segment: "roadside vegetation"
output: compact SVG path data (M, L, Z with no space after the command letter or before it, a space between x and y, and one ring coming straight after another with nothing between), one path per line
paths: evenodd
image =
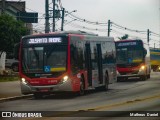
M18 73L17 72L13 72L11 69L5 69L7 70L2 73L4 74L0 74L0 82L5 82L14 81L18 81L19 79Z
M2 14L1 16L0 14L0 51L2 52L6 51L4 52L13 52L13 49L15 44L20 42L21 37L28 34L28 30L25 26L23 22L19 21L18 21L11 16L10 16L6 14Z
M19 79L19 77L17 76L6 76L2 75L4 76L0 76L0 82L5 82L14 81L18 81Z

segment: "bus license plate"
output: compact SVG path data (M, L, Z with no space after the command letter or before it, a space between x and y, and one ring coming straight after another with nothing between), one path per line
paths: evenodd
M48 92L50 90L48 88L44 88L39 90L41 92Z

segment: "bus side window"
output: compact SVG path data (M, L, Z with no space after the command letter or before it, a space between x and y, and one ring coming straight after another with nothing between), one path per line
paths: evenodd
M96 43L92 43L91 46L91 57L92 69L94 70L98 69L97 62L97 48Z
M106 42L102 44L102 49L103 47L102 51L103 57L102 56L103 60L103 64L107 64L105 63L110 64L117 62L116 61L115 48L115 47L114 43L110 42Z
M71 69L73 74L77 74L78 73L78 69L77 58L78 60L77 55L77 49L72 43L71 48Z
M84 60L83 49L83 43L79 41L75 41L71 43L74 43L72 44L71 45L71 66L72 72L76 73L74 74L78 73L78 71L84 68L84 62L83 58Z

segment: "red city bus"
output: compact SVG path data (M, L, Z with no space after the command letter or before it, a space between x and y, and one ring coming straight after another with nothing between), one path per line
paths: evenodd
M116 52L114 39L110 37L101 37L96 35L78 31L76 32L69 32L64 32L45 34L24 36L21 41L20 45L19 64L19 71L21 79L21 90L22 94L28 94L33 93L36 99L37 98L41 97L45 94L49 94L59 92L79 92L82 96L86 90L98 88L100 87L107 91L108 87L108 84L116 81Z
M150 52L148 44L145 43L141 40L122 40L120 41L116 41L116 49L117 55L116 53L117 61L117 81L130 79L137 78L144 80L147 80L145 79L150 78L151 67L150 62Z

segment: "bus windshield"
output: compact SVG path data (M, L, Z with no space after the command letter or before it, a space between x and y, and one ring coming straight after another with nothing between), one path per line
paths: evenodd
M131 48L127 47L124 47L126 48L118 48L117 51L117 64L128 64L137 63L141 63L143 60L143 50L135 48L129 47Z
M25 73L49 73L62 72L66 71L67 55L67 45L52 45L42 46L38 45L40 46L32 46L26 47L22 49L22 71Z

